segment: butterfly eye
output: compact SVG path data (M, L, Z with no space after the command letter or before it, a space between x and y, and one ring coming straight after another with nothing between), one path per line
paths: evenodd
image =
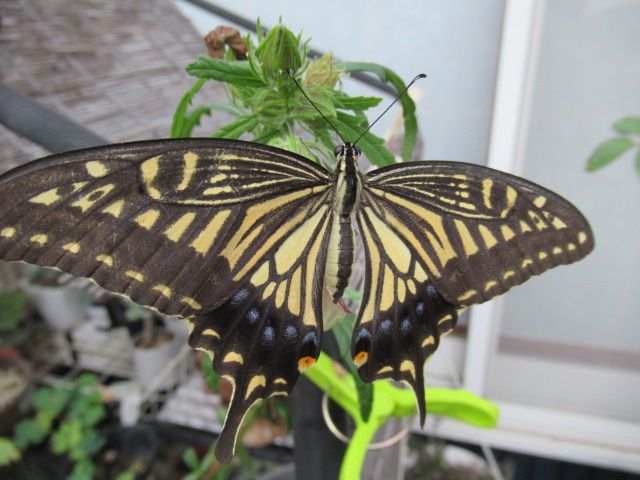
M361 153L361 149L356 145L353 146L354 155L356 156L360 156L362 152Z
M334 156L337 157L341 154L343 153L343 151L344 147L341 145L339 145L335 147L334 152Z

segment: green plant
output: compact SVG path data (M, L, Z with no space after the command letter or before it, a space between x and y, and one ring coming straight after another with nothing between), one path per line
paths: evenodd
M612 126L618 135L600 143L588 159L586 169L591 172L596 171L610 164L631 150L636 149L635 158L635 166L636 172L640 177L640 116L629 116L616 121Z
M81 374L70 387L41 387L32 396L31 403L35 411L33 417L23 420L16 425L13 439L0 438L0 466L19 459L19 452L23 452L32 446L39 445L47 440L52 453L67 456L74 466L69 480L92 479L95 468L92 458L104 447L105 439L97 427L106 414L101 398L97 377L90 374Z
M255 142L276 146L302 155L314 161L331 165L334 161L333 125L345 139L356 139L369 127L365 111L379 103L382 99L371 97L350 97L341 90L339 80L348 73L365 71L377 75L382 81L391 83L399 93L405 88L404 82L390 69L377 64L361 62L336 62L330 54L313 61L308 61L306 44L280 24L264 37L258 25L257 46L249 35L245 39L247 60L237 59L235 50L227 49L222 60L203 56L187 67L187 72L197 78L195 84L184 96L176 110L171 131L172 137L188 137L202 118L217 111L233 115L235 119L211 135L215 138L237 138L246 135ZM370 385L361 381L351 357L350 348L354 317L350 314L342 314L343 319L335 323L332 329L339 345L341 362L352 375L344 377L337 373L328 357L322 352L315 366L305 371L305 375L351 415L357 426L343 463L341 478L357 478L369 443L379 426L392 416L413 416L417 410L413 392L394 387L391 382L381 381ZM446 415L477 426L492 427L497 423L498 409L490 403L467 392L442 389L429 389L429 412ZM357 143L369 161L379 167L395 163L395 157L384 147L384 140L367 131ZM400 99L403 112L405 135L401 155L404 160L410 159L416 142L417 128L414 103L407 94ZM209 79L221 82L228 88L229 102L190 107L196 95ZM200 462L192 453L185 453L185 462L192 467L194 480L215 461L211 449ZM348 299L356 304L360 295L350 291ZM304 93L293 83L291 75L301 83ZM320 113L309 103L305 93L318 108Z
M26 293L20 290L0 293L0 346L12 343L12 339L16 337L19 333L24 324L24 321L28 314L27 296Z

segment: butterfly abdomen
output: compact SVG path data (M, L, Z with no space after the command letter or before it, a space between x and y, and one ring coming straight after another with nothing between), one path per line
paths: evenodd
M332 228L329 242L325 278L325 283L335 303L341 298L345 289L348 285L354 260L354 239L353 216L359 202L362 182L356 164L356 158L351 154L338 156L338 163L335 175Z

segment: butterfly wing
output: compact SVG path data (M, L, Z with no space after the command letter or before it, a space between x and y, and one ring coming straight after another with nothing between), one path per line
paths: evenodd
M0 258L12 261L19 260L56 268L77 276L90 278L105 288L165 313L187 318L192 328L190 344L215 355L214 368L234 381L235 394L219 447L227 461L231 457L237 430L247 409L260 398L290 391L298 375L298 368L318 357L321 329L321 299L316 298L323 275L330 204L330 178L325 170L304 158L281 150L240 141L188 139L121 144L56 155L22 166L0 177Z
M425 413L422 374L424 361L437 348L440 335L454 327L458 310L473 304L483 302L552 267L577 261L593 250L594 241L589 225L577 209L561 197L537 185L517 177L477 165L449 162L415 162L382 168L367 174L358 223L367 253L367 266L364 296L353 340L354 360L364 361L359 370L364 379L391 378L408 381L416 392L422 420Z

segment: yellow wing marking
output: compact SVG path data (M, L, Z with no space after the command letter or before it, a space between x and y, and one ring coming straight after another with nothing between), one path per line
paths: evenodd
M295 271L291 278L291 280L288 298L288 308L292 315L296 316L300 316L301 296L301 282L302 268L300 265Z
M152 186L152 185L158 173L159 169L159 164L160 156L155 156L145 161L141 164L140 169L142 175L142 179L144 183L151 198L158 200L162 197L161 192Z
M33 235L30 239L31 242L36 243L41 245L45 245L48 241L48 236L45 234L40 233L42 234L37 234Z
M178 242L194 220L196 216L196 214L192 212L189 212L184 214L175 222L169 227L165 230L165 234L168 239L174 242Z
M556 217L554 217L551 222L552 226L557 229L559 230L560 229L566 228L567 226L560 218Z
M93 177L99 178L104 176L108 174L109 170L102 162L98 161L88 161L85 165L87 172Z
M170 287L164 284L159 284L152 287L152 290L159 292L160 294L169 299L170 299L172 295L172 291Z
M125 276L126 276L140 282L143 282L145 278L143 274L137 271L133 270L129 270L125 272Z
M402 303L405 301L406 295L406 285L405 281L401 278L397 278L397 297L399 302Z
M542 259L547 258L548 254L544 251L542 251L538 253L538 257L540 260L544 260Z
M207 253L212 246L222 226L230 214L230 210L223 210L216 213L204 229L200 232L196 238L190 245L195 251L203 255Z
M181 182L177 187L177 191L184 191L188 187L191 180L196 169L197 163L199 159L198 155L194 153L189 151L183 155L184 166L183 169L183 176Z
M90 209L94 204L103 198L117 186L114 184L106 184L95 189L87 193L77 200L71 204L71 206L80 208L83 213Z
M11 238L15 235L16 231L17 230L13 227L4 227L0 232L0 236L4 237L5 238Z
M217 195L223 193L230 193L234 190L233 189L230 185L227 185L223 186L206 188L203 192L204 195Z
M299 245L304 245L304 240L309 238L320 222L327 208L320 208L313 216L302 224L293 233L292 232L280 246L275 253L274 258L277 274L281 275L289 271L292 267L299 259Z
M529 218L532 220L537 229L540 231L548 227L544 221L536 212L529 210L528 213Z
M570 251L574 251L576 248L575 244L571 243L570 242L567 246L567 250Z
M500 218L505 218L511 210L515 204L517 199L518 194L516 190L510 186L506 186L506 205L500 214Z
M102 213L106 213L118 218L121 216L124 206L125 202L121 199L114 202L106 207L102 210Z
M532 230L528 223L522 220L519 222L521 234L522 233L531 232Z
M510 227L506 225L502 225L501 227L501 231L503 238L507 241L508 241L515 237L515 233Z
M485 178L482 182L482 187L483 203L488 209L492 209L491 195L491 191L494 183L491 179Z
M263 375L254 375L251 379L248 385L246 394L245 395L245 401L249 398L255 389L259 387L266 387L266 377Z
M263 293L262 298L264 300L265 300L271 296L275 290L277 283L272 281L268 284Z
M180 300L180 302L184 303L190 307L195 310L200 310L202 309L202 305L193 298L188 296L182 296Z
M234 351L231 351L226 354L223 360L223 363L235 362L241 364L241 366L244 362L243 356L239 353Z
M439 325L445 322L453 319L453 317L451 314L447 314L438 320L437 324Z
M58 201L62 198L58 193L58 187L51 189L41 193L33 197L29 201L30 203L41 204L48 206L52 205Z
M412 294L415 294L417 290L414 282L412 279L408 279L407 281L407 285L409 290Z
M288 281L286 279L282 281L281 281L278 286L276 290L275 297L275 304L276 308L280 308L284 303L286 299L286 289Z
M304 297L303 324L311 326L318 326L319 322L313 307L314 287L317 266L323 239L329 220L327 216L310 249L307 259L305 281L304 285L305 289Z
M283 378L279 377L275 379L273 383L275 384L279 384L286 385L288 382Z
M394 292L395 287L394 282L394 277L393 273L391 269L388 265L385 265L383 280L382 285L382 290L379 303L379 307L380 311L386 311L390 309L394 302L395 297ZM378 279L374 277L372 278L375 282Z
M480 234L487 249L488 249L496 245L498 242L496 238L486 226L481 224L478 228Z
M424 348L430 345L434 345L435 343L435 339L433 335L429 335L431 336L427 336L423 341L421 345L422 348Z
M114 262L113 258L109 255L104 254L100 254L96 256L96 261L103 263L111 267L113 266Z
M413 362L409 360L403 360L400 366L400 370L408 372L415 381L416 378L416 371L414 362Z
M526 258L522 261L521 266L523 269L527 267L528 265L532 265L534 263L530 258Z
M269 276L269 264L266 260L255 272L250 279L250 282L255 286L259 286L263 284L268 280Z
M149 209L136 217L133 221L141 227L147 230L151 230L151 229L160 217L160 211L156 209Z
M479 251L478 247L474 241L465 223L455 218L454 223L458 231L458 233L462 241L464 251L467 257L471 256Z
M377 371L377 375L380 375L394 371L392 370L394 369L390 366L388 365L381 368Z
M578 242L581 244L585 243L587 240L587 236L585 232L581 231L578 235Z
M62 248L63 250L68 251L75 254L79 252L81 247L80 248L80 244L73 242L63 245Z
M496 281L492 280L486 282L484 288L485 292L487 292L491 289L499 285L498 284Z
M509 278L513 276L515 276L515 272L512 270L507 270L503 275L503 280L507 280Z
M381 263L380 254L371 236L369 229L365 227L363 231L366 243L369 249L369 266L371 270L371 274L370 277L372 280L370 287L369 299L366 303L361 318L361 324L363 324L373 320L375 308L375 303L370 300L377 297L379 270Z
M203 330L202 334L206 336L209 336L220 339L221 338L220 334L216 331L210 328L206 328L208 329Z
M477 291L472 289L467 291L458 297L459 302L460 301L464 301L469 299L476 295L477 295Z
M546 203L547 199L543 196L537 196L533 201L534 205L539 208L542 208Z
M411 252L404 242L398 236L387 224L381 221L377 215L369 208L365 208L368 214L375 232L380 239L381 243L386 246L385 252L392 262L395 267L400 273L404 274L408 273L411 262Z

